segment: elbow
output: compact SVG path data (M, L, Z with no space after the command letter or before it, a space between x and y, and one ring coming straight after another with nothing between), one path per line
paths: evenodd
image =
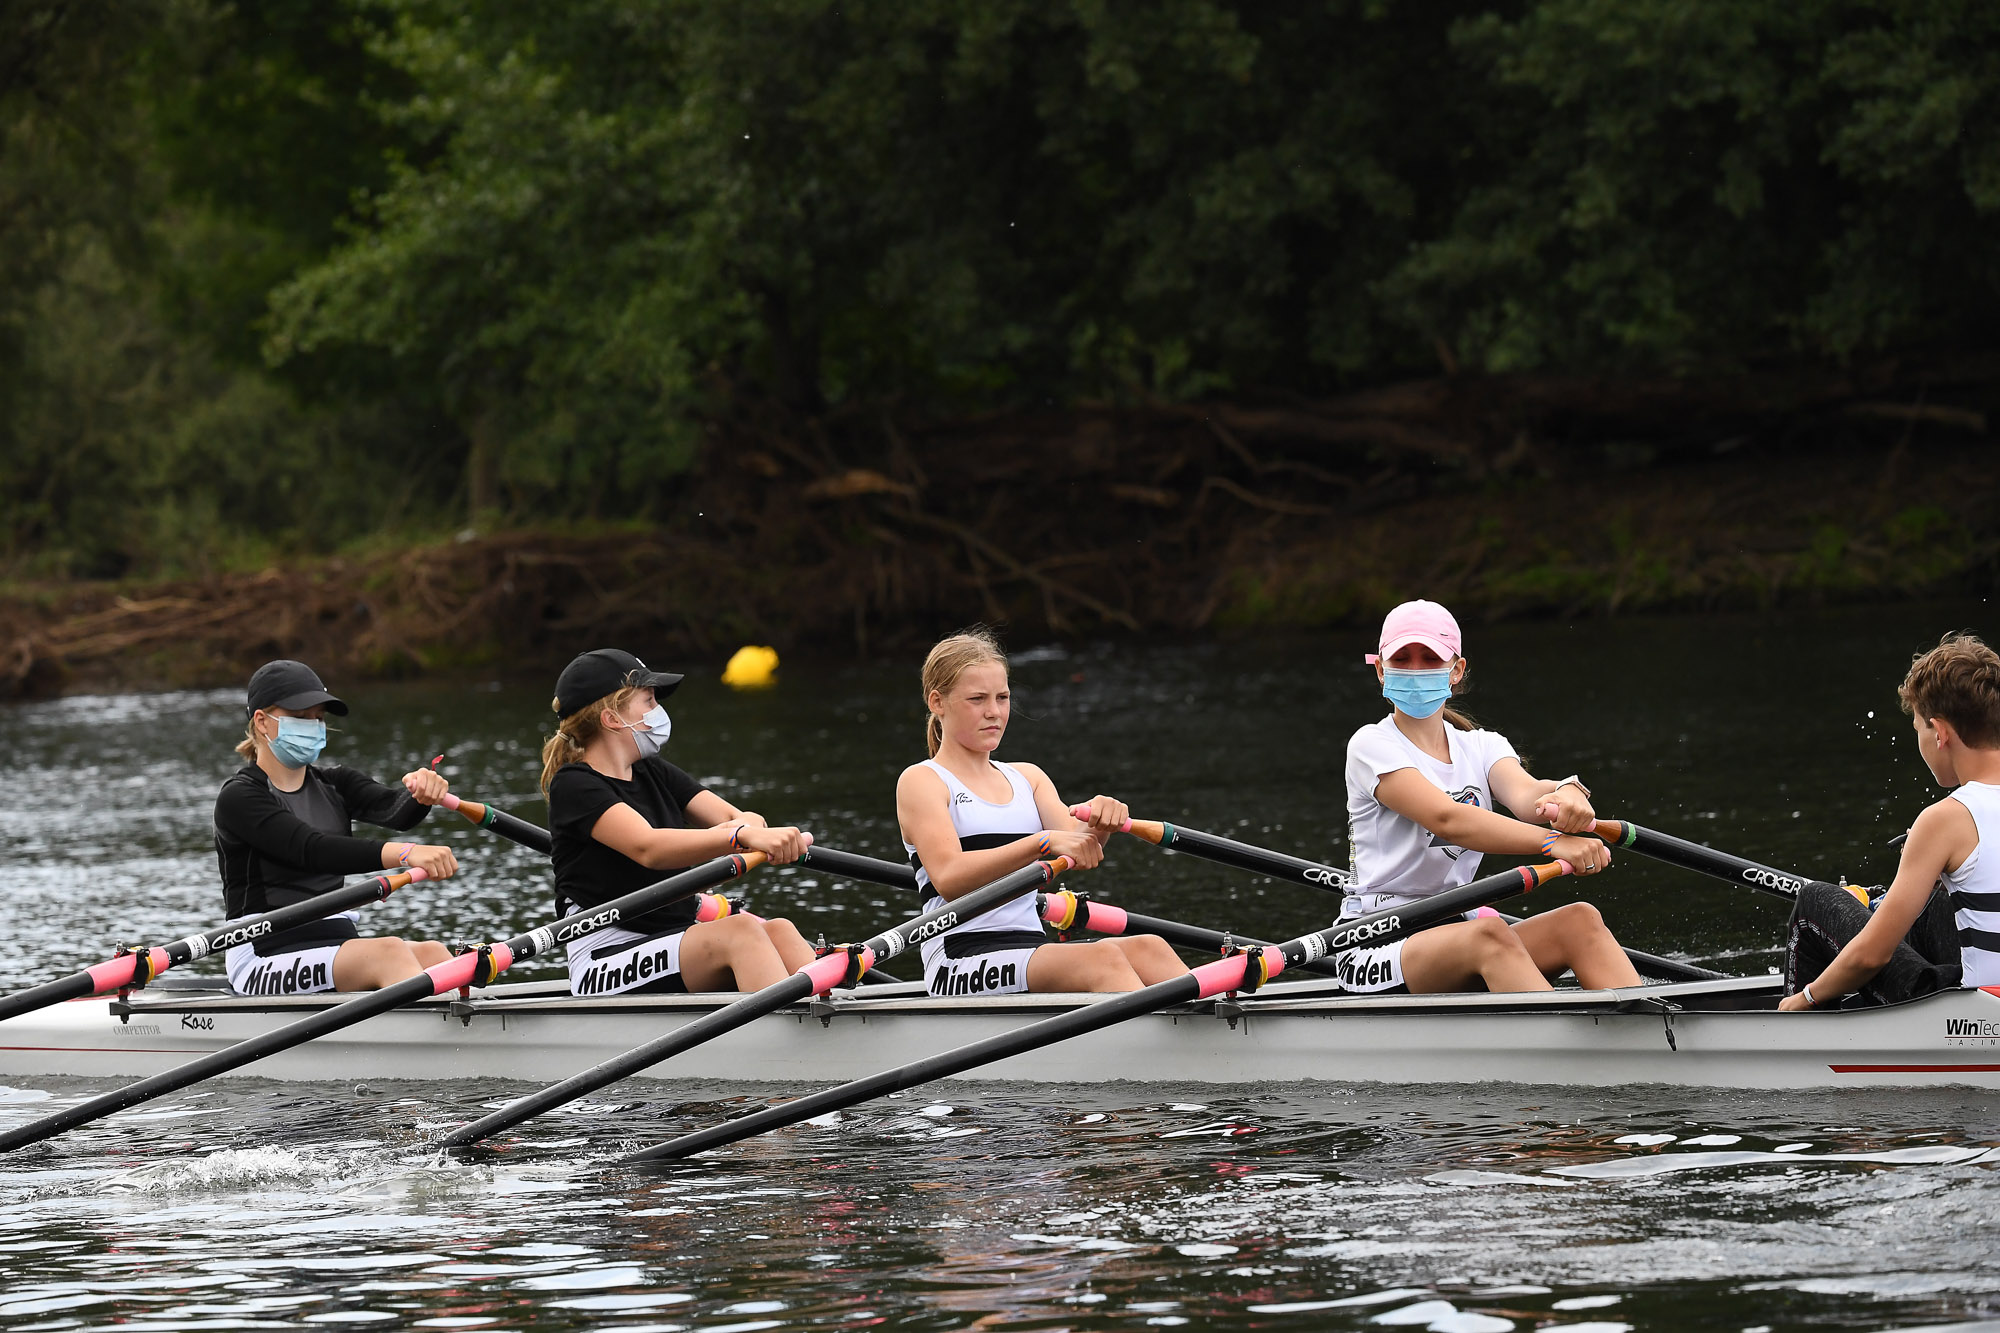
M1853 960L1871 978L1889 963L1894 949L1885 950L1878 947L1861 946L1854 951Z

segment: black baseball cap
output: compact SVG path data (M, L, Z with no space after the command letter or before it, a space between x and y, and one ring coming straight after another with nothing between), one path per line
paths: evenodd
M653 688L658 696L670 694L683 679L683 675L654 671L634 655L617 649L598 649L579 655L563 669L556 686L555 710L559 718L565 719L625 686Z
M330 693L313 670L301 662L285 659L267 663L255 671L249 681L247 692L247 710L278 708L295 711L323 705L331 714L347 716L350 710L344 702Z

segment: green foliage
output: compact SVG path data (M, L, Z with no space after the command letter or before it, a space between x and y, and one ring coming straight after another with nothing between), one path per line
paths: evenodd
M716 417L753 403L819 419L873 419L883 408L958 415L1032 403L1331 391L1434 370L1680 373L1992 342L2000 273L2000 8L1980 0L1443 0L1439 3L1065 0L278 0L234 7L215 0L25 0L0 12L0 517L8 560L108 571L344 539L415 513L621 519L664 513Z

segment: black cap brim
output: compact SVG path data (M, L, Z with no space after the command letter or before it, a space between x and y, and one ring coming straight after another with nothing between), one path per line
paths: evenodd
M664 697L672 693L685 678L682 674L647 671L635 673L628 683L636 688L652 688L658 697Z
M268 708L279 708L289 711L301 711L317 706L324 706L328 712L337 716L348 716L350 709L343 701L322 689L303 692L284 698L264 707Z

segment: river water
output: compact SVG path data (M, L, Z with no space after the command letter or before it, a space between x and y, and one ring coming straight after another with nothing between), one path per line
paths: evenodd
M616 1158L773 1092L769 1085L630 1084L457 1158L430 1147L437 1133L522 1090L513 1084L290 1083L236 1078L203 1084L0 1161L0 1326L10 1330L291 1328L335 1324L462 1329L1070 1328L1537 1329L2000 1327L2000 1104L1977 1091L1766 1093L1493 1086L1414 1090L1315 1082L1263 1088L937 1084L707 1160L642 1171ZM1949 628L1993 629L1987 605L1473 628L1474 713L1510 736L1540 774L1583 773L1602 811L1824 877L1886 880L1895 862L1885 842L1934 796L1893 693L1909 655ZM1040 761L1068 794L1117 793L1139 813L1329 860L1344 857L1339 771L1346 735L1379 714L1359 635L1193 644L1113 642L1019 653L1015 721L1002 756ZM117 944L177 936L220 916L208 815L241 725L238 692L85 696L0 710L0 990L95 963ZM797 662L770 692L731 694L701 662L673 701L672 757L735 800L849 850L894 856L893 779L922 750L915 662ZM546 682L469 680L337 688L353 705L329 757L391 775L442 752L455 790L534 818ZM1744 974L1774 967L1783 904L1626 856L1590 890L1626 943ZM1334 901L1121 840L1087 887L1139 911L1280 938L1326 923ZM547 917L548 874L532 855L440 813L426 835L455 845L464 873L370 910L370 928L452 940L501 938ZM861 937L914 909L895 894L788 870L748 881L754 907L838 939ZM48 1077L0 1086L0 1128L22 1123L110 1084Z

